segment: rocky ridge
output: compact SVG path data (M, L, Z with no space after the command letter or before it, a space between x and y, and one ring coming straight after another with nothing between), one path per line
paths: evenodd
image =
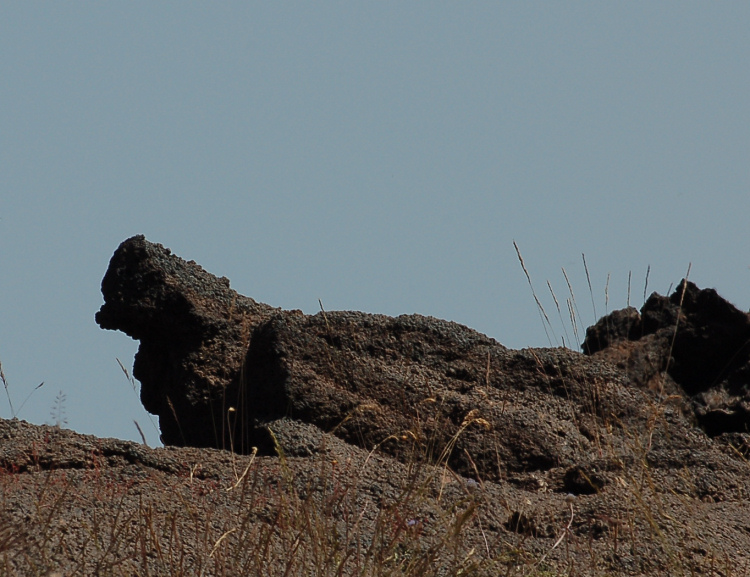
M86 479L97 468L130 487L121 497L132 511L136 494L153 500L163 522L187 523L172 505L159 499L152 487L168 484L188 503L195 486L231 485L245 466L256 477L255 493L264 495L291 471L292 494L331 500L328 481L345 462L353 509L361 516L359 541L375 535L381 515L403 515L406 526L420 528L415 538L422 550L445 550L444 534L458 535L453 524L442 534L437 519L463 519L461 552L472 557L475 574L532 574L543 569L554 574L692 574L720 569L726 574L741 574L750 561L749 505L750 318L710 289L702 290L684 279L668 298L654 293L639 311L633 308L613 312L588 329L581 353L559 348L511 350L466 326L418 315L391 317L354 312L323 312L313 315L277 309L236 293L222 280L139 235L124 242L115 253L101 285L105 303L95 317L102 328L122 331L141 342L133 367L145 408L158 416L165 449L151 449L131 443L87 438L68 431L2 422L0 463L10 477L28 476L23 491L41 486L52 472L67 471L82 482L79 524L90 523L93 508ZM237 506L216 488L206 493L228 524L212 530L213 542L239 527ZM425 492L407 508L401 500L416 470L426 476ZM279 527L279 517L252 507L243 527ZM350 534L341 509L320 514L333 523L331 531ZM34 522L34 514L8 506L6 482L5 520ZM65 556L37 553L38 566L70 563ZM429 568L436 574L458 574L440 555ZM139 572L157 566L149 560L133 561ZM40 551L48 551L28 533L23 537ZM344 562L343 575L358 572Z

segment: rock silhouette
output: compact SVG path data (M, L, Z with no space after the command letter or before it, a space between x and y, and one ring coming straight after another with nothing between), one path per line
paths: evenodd
M694 284L683 279L669 298L653 293L639 312L632 308L617 311L599 320L595 326L589 328L582 348L585 353L612 361L625 372L632 383L641 387L659 388L685 397L693 408L698 422L710 436L727 432L747 432L750 428L750 315L739 310L712 289L701 290Z
M404 574L417 575L648 575L745 574L750 562L750 435L747 431L748 317L716 294L683 281L671 296L652 295L641 309L616 310L588 330L582 354L561 348L512 350L466 326L417 315L390 317L354 312L304 313L277 309L235 293L229 284L140 236L127 240L116 250L102 284L104 303L96 318L103 328L121 330L141 341L134 366L145 408L159 416L165 447L153 449L134 442L93 437L54 427L0 419L0 547L5 575L85 574L322 575Z
M607 480L593 470L614 466L596 461L602 438L619 447L627 438L612 436L604 424L615 422L625 430L640 430L648 426L653 395L671 394L676 428L691 428L693 408L701 423L712 433L744 430L747 413L738 395L747 389L749 318L711 291L700 291L689 282L668 299L654 294L639 313L632 308L610 314L588 330L583 355L562 348L513 350L465 326L419 315L387 316L354 312L321 312L315 315L277 309L234 292L227 279L214 277L192 261L187 262L139 235L123 242L113 256L101 287L105 302L96 318L102 328L121 330L141 342L132 373L142 382L141 397L146 409L159 416L163 442L169 445L223 448L246 454L253 447L272 455L278 442L290 455L306 451L294 435L283 436L288 420L308 423L366 450L376 446L402 461L408 460L411 439L436 454L449 450L449 464L461 474L489 479L512 477L522 481L536 471L559 470L560 488L577 493L600 488ZM719 404L717 390L732 400Z

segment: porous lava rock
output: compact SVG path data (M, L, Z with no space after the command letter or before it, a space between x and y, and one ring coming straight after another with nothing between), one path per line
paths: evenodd
M562 348L510 350L493 339L456 323L419 315L388 316L355 312L323 312L311 315L274 308L233 292L227 280L218 278L138 235L126 241L116 250L102 284L104 303L96 318L102 328L122 330L140 342L132 374L141 381L144 407L159 416L163 442L168 445L224 448L246 454L256 447L264 454L284 453L304 456L308 450L283 424L290 420L310 424L364 450L379 449L405 463L413 459L415 448L437 462L445 460L458 474L486 480L508 479L521 485L538 484L542 472L554 490L582 493L601 490L632 457L632 436L613 433L613 425L621 431L648 431L647 444L652 457L671 460L675 449L653 429L654 402L663 400L664 384L655 393L639 386L659 375L671 342L669 322L677 320L679 302L653 296L640 314L633 310L610 314L611 331L603 320L587 334L587 356ZM688 317L675 342L675 376L691 375L705 330L723 334L732 344L741 336L735 324L743 317L717 300L688 286L682 305ZM681 404L666 402L660 410L680 439L693 438ZM624 371L604 352L635 341L648 347L628 349L626 361L638 367ZM725 358L743 367L736 348ZM594 341L607 344L594 354ZM737 376L734 363L726 376ZM727 367L718 359L715 369Z
M588 329L582 348L586 354L612 361L622 370L630 381L639 386L683 396L690 404L700 425L711 435L733 432L748 432L750 425L750 316L724 299L713 289L701 289L684 278L669 298L653 292L639 312L632 307L613 312Z
M243 296L230 289L229 280L209 274L193 261L188 262L176 257L163 246L149 242L142 236L136 236L122 243L113 256L102 282L105 303L96 315L96 321L102 328L122 331L140 342L132 373L141 383L141 400L146 410L159 416L163 440L167 444L194 446L222 446L228 433L221 428L228 407L235 403L236 385L247 349L251 329L273 315L276 309Z

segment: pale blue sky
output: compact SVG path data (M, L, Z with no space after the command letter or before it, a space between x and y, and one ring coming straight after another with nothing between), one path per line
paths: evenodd
M0 5L0 357L16 409L35 386L44 381L18 415L34 423L48 422L56 394L65 392L67 426L84 433L138 439L134 418L154 445L158 436L114 359L130 367L138 344L121 333L100 330L93 319L101 303L100 283L112 254L122 240L140 232L218 275L227 276L237 291L273 305L316 313L319 298L327 309L353 309L394 315L415 312L462 322L514 348L549 344L511 241L518 242L538 293L554 322L556 313L545 284L548 278L561 301L568 295L560 267L568 270L585 325L595 321L581 260L586 253L598 314L604 313L606 277L611 272L608 310L625 306L629 270L633 275L631 303L641 306L646 268L651 265L649 289L664 292L692 266L691 281L714 288L746 311L750 303L750 4L745 2L315 2L23 2ZM0 398L0 416L11 416L7 402Z

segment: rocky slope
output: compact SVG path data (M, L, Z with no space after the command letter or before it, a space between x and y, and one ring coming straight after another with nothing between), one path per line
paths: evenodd
M580 574L745 574L750 560L748 394L750 379L750 317L710 291L683 281L669 298L653 294L641 310L618 310L588 329L583 354L564 349L511 350L465 326L417 315L391 317L350 312L324 312L311 316L273 308L232 292L227 279L220 279L139 236L120 245L101 284L105 302L96 318L103 328L121 330L141 341L134 366L145 408L158 415L166 448L158 449L12 421L0 422L3 510L0 520L0 549L7 574L207 574L351 575Z

